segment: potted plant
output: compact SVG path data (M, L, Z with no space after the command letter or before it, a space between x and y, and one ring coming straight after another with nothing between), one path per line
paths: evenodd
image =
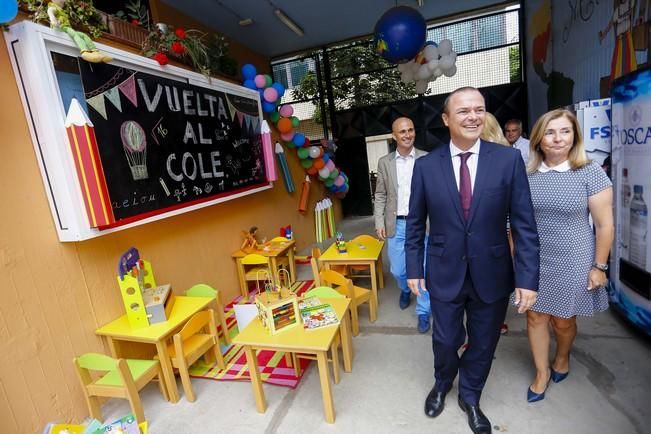
M150 26L150 16L148 7L139 0L130 0L124 6L125 10L118 10L115 14L107 16L107 23L109 31L114 36L123 40L131 42L139 46L143 44L147 37Z
M101 36L106 28L106 20L104 15L94 7L91 1L73 0L68 0L64 3L63 8L70 20L72 27L80 29L89 34L91 38L95 39ZM50 22L47 13L49 0L20 0L21 5L25 5L31 16L33 21L38 22Z
M142 46L143 55L154 59L161 65L167 64L171 58L187 63L204 75L210 75L218 72L233 75L237 73L237 65L228 52L228 44L222 36L214 34L207 34L198 30L187 30L162 23L158 23L150 32Z

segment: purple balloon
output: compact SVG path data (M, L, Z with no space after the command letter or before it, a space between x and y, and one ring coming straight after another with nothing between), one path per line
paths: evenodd
M279 96L277 90L272 87L267 87L269 88L264 89L263 96L265 101L272 103L273 103L277 100Z
M266 80L264 75L260 74L259 74L255 76L254 81L255 84L258 89L264 89L266 86Z

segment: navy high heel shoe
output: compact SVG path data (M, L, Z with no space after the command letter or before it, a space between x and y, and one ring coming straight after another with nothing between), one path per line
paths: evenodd
M532 403L543 400L545 397L545 393L547 389L549 386L551 379L552 375L550 372L550 377L547 383L543 392L539 393L534 392L531 388L531 387L528 388L527 393L527 401L528 403Z
M554 383L558 383L566 379L569 374L569 371L565 373L561 373L556 371L552 368L550 368L551 372L550 378Z

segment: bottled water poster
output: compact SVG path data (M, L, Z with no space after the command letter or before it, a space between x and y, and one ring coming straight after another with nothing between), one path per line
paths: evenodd
M651 198L651 68L637 71L618 80L613 84L612 95L612 126L613 172L615 187L615 207L616 239L612 264L610 296L614 306L623 312L629 320L651 336L651 253L649 208Z
M115 219L113 226L258 187L266 184L265 171L260 132L261 113L258 100L229 92L197 86L108 64L79 63L88 115L94 126L102 166Z

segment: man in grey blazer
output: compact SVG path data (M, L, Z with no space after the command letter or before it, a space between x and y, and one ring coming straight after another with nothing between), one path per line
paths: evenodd
M396 151L383 156L378 162L378 171L375 195L374 208L375 227L377 235L382 241L386 239L391 271L401 291L399 303L401 309L406 309L411 301L411 293L406 280L407 276L404 247L405 242L406 220L409 209L409 200L411 189L411 179L415 160L427 154L425 151L418 150L414 147L415 137L414 123L408 117L399 117L392 124L392 133L397 145ZM418 317L418 331L425 334L430 328L430 313L429 294L424 289L418 297L415 310Z

